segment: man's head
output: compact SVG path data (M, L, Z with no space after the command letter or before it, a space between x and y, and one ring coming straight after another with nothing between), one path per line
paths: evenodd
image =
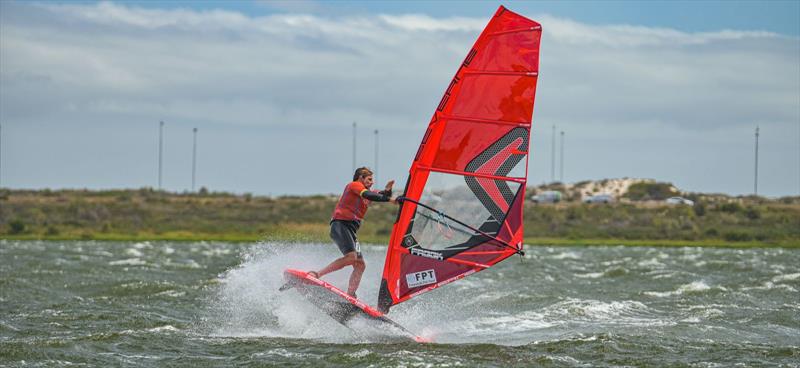
M359 167L355 172L353 177L353 181L358 181L362 183L366 188L370 188L373 184L373 172L369 168L365 167Z

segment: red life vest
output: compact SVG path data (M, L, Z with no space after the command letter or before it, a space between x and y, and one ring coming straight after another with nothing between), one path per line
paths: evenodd
M332 220L361 221L366 213L370 201L362 197L361 193L368 190L364 185L364 184L358 181L353 181L346 186L343 193L338 202L336 207L333 212L332 216Z

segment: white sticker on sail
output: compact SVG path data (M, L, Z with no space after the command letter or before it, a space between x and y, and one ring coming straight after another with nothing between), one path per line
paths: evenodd
M406 279L408 287L411 288L437 283L435 271L432 269L428 270L422 271L406 274Z

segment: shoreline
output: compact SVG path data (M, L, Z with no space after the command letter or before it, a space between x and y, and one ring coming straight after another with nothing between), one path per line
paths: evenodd
M267 240L282 242L329 243L329 223L331 210L336 204L336 196L275 197L243 196L210 193L185 194L161 192L145 188L138 190L101 191L19 191L0 189L0 239L87 240L128 241L197 241L256 242ZM720 247L769 247L800 248L800 197L774 201L761 198L736 198L697 194L695 206L679 206L650 201L633 201L629 203L588 204L577 201L566 201L555 204L525 203L523 222L526 244L583 246L600 245ZM397 217L396 207L387 205L373 207L358 233L361 243L387 244Z
M207 241L208 242L253 243L274 241L283 242L329 243L331 240L300 234L285 234L280 236L270 235L238 234L196 234L185 232L173 232L161 234L144 234L138 235L110 233L45 236L37 234L3 235L0 240L7 241L117 241L125 242L148 241L193 242ZM719 239L691 240L638 240L609 238L599 239L573 239L526 237L524 243L526 247L539 246L604 246L681 247L732 248L780 248L793 249L800 248L800 242L785 241L775 242L746 241L738 242L732 242ZM362 240L365 245L384 245L388 243L388 237L383 238L370 237Z

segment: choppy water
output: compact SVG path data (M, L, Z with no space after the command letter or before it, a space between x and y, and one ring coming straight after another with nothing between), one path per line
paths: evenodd
M357 335L321 314L293 291L278 293L283 267L318 268L339 254L333 245L313 245L144 242L38 242L0 241L0 366L229 366L233 365L294 366L701 366L800 366L800 249L637 248L623 247L531 247L525 260L517 258L393 308L389 316L413 331L434 338L436 343L381 342ZM385 247L364 247L368 266L359 296L374 305ZM349 272L340 271L325 278L343 287Z

